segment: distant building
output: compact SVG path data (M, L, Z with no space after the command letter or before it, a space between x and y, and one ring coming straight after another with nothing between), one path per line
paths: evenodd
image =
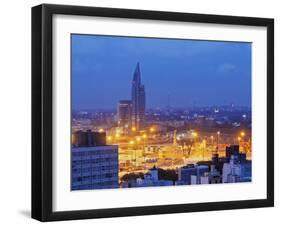
M209 178L209 176L207 175L205 176L201 176L200 179L200 184L209 184L210 183Z
M219 172L215 166L216 165L211 165L211 169L208 176L209 180L209 183L212 184L222 183L222 180L220 172Z
M188 184L194 185L192 184L211 184L222 183L221 175L219 171L216 169L214 165L210 165L211 168L209 172L209 166L207 165L196 165L198 166L190 167L184 167L185 169L180 168L180 174L179 181L177 181L178 186L179 185Z
M190 185L191 183L191 175L196 175L196 170L194 166L194 164L188 164L188 165L183 167L179 169L178 175L179 177L179 181L183 183L181 184L186 184Z
M132 127L131 126L132 120L131 122L132 116L132 101L130 100L120 100L118 104L117 115L118 113L118 126L122 127L126 130L127 130Z
M207 174L209 171L209 167L206 165L200 165L188 164L188 165L183 167L179 169L178 176L179 174L179 180L178 184L183 184L187 185L194 184L200 184L200 180L201 176L204 176L206 172Z
M106 145L106 136L105 132L92 132L91 130L83 131L79 130L81 131L74 132L72 135L72 145L75 147L87 147L98 146L102 146Z
M238 145L234 145L229 147L226 149L226 156L229 161L225 162L223 166L222 175L222 181L223 183L244 182L251 181L252 171L252 165L250 160L246 160L246 154L242 153L239 152L239 147Z
M199 179L200 181L200 177L197 177L197 175L191 175L190 178L190 184L192 185L199 184L198 181Z
M122 187L142 187L159 186L171 186L173 185L173 181L171 180L159 180L158 173L158 169L155 167L153 167L145 174L143 179L141 178L137 178L136 180L132 180L125 182L123 182Z
M105 133L97 133L89 131L85 132L79 131L74 136L75 141L72 147L72 155L71 188L73 190L97 189L114 188L119 188L118 179L118 145L106 145L106 138Z
M232 145L228 147L227 148L226 146L225 155L228 161L230 160L231 155L237 155L235 156L239 155L239 145Z
M137 130L145 126L145 105L146 103L145 98L146 98L145 94L145 90L144 85L141 84L141 77L140 66L138 62L134 73L132 84L132 126L136 128Z

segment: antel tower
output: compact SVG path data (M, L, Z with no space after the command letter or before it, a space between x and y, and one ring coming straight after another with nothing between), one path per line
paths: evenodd
M138 62L137 64L134 73L133 77L132 86L132 126L136 128L136 130L138 130L143 127L145 126L145 90L144 85L141 84L141 77L140 66Z

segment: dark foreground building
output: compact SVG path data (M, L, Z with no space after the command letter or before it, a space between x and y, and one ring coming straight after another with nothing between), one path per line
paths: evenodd
M106 134L102 133L92 132L88 130L87 132L79 131L73 134L72 156L71 185L71 190L99 189L114 188L118 188L118 145L106 145Z

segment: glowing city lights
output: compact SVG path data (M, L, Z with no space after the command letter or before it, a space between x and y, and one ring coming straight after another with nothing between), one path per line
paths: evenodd
M120 138L120 134L118 133L116 133L115 136L116 138Z
M198 132L192 132L192 136L195 138L199 137L198 136Z

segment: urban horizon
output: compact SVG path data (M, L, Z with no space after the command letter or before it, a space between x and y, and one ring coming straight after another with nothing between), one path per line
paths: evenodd
M205 109L210 108L208 109L223 108L234 106L238 108L242 108L246 109L251 110L252 107L251 106L239 105L235 105L231 103L230 104L220 105L204 105L192 106L182 107L170 106L170 109L179 110L189 110L201 108ZM76 109L72 109L72 112L78 112L87 111L91 112L100 111L116 111L116 107L111 107L113 108L88 108ZM147 108L147 110L163 110L168 108L164 106L165 107L161 107Z

